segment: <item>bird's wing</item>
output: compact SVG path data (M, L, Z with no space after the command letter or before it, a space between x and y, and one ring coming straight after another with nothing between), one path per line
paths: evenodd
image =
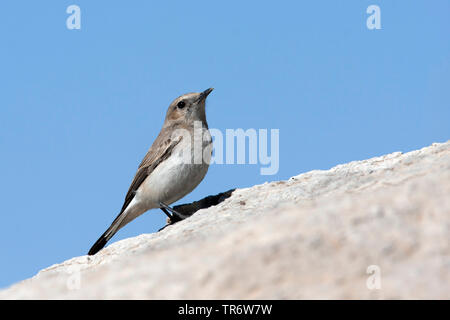
M127 192L124 203L120 212L111 225L97 242L104 242L104 240L108 241L123 225L123 222L127 216L124 213L130 203L133 199L138 189L144 181L153 171L159 164L170 156L172 151L177 144L182 140L183 136L180 136L174 139L172 138L163 138L166 136L161 132L146 155L138 168L137 172Z
M144 158L139 166L136 174L131 184L125 197L125 200L120 213L122 213L127 207L134 197L138 189L143 182L153 171L159 164L170 156L173 149L182 139L182 136L175 139L169 138L164 140L160 138L164 136L160 134Z

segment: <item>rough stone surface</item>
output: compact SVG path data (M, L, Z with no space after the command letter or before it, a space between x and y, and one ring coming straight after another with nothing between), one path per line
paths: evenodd
M114 243L93 257L80 256L44 269L35 276L0 292L0 298L19 299L124 299L280 299L317 298L338 299L361 299L450 298L450 141L404 154L398 152L375 158L343 164L326 171L313 171L298 175L286 181L273 182L244 189L236 189L229 198L215 206L199 210L189 218L167 227L158 233L142 235ZM369 290L367 268L372 265L379 266L381 289Z

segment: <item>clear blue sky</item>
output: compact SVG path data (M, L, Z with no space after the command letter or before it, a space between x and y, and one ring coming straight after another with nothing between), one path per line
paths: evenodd
M199 188L178 203L188 202L235 187L247 187L267 181L284 179L314 169L328 169L338 164L398 151L408 151L450 139L450 1L380 1L171 1L17 1L2 2L0 17L0 134L1 214L0 235L1 257L0 288L33 275L40 269L86 252L116 216L138 165L159 131L168 105L178 95L211 87L217 89L208 97L207 114L210 127L221 129L232 128L280 128L280 171L274 176L260 176L258 165L213 165ZM166 217L154 209L128 225L114 237L113 241L155 231L164 225ZM81 7L81 30L67 30L66 9L71 3ZM373 3L381 7L381 30L368 30L366 8Z

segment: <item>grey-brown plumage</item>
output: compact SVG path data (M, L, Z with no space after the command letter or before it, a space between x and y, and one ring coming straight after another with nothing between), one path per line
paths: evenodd
M202 154L211 156L210 152L202 152L206 148L212 150L212 141L206 120L205 107L205 99L214 89L210 88L200 93L190 93L179 97L172 102L168 109L162 129L139 166L135 176L127 192L122 209L111 225L92 247L88 254L93 255L103 248L112 236L122 227L149 209L164 207L180 199L193 190L203 179L209 166L209 159L202 158L200 163L194 159L195 152L194 147L200 145ZM196 135L194 128L200 130L201 135L200 140ZM191 162L186 161L190 157Z

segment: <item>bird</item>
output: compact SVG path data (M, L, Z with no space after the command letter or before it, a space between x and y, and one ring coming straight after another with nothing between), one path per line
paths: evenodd
M171 102L167 110L164 122L160 132L140 164L128 190L121 210L110 226L93 245L87 255L96 255L116 233L127 224L150 209L161 209L170 219L174 215L181 219L187 218L169 206L193 191L204 178L208 170L212 154L212 138L207 124L205 107L206 99L213 90L213 87L200 92L188 93L180 96Z

